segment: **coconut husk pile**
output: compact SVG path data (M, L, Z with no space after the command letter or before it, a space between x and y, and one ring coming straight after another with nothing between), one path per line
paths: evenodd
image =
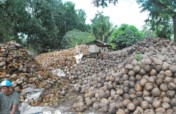
M55 69L59 68L65 71L70 71L71 67L76 63L75 57L74 57L77 53L77 51L83 54L87 54L88 53L88 49L87 46L83 45L80 45L75 48L66 49L61 51L57 51L46 53L39 55L36 57L35 56L35 60L44 68L49 69Z
M119 114L158 114L162 113L167 114L174 114L176 111L176 56L176 47L172 42L162 39L146 39L143 41L139 42L132 46L118 51L109 52L104 60L93 58L88 58L84 59L78 64L73 66L75 59L73 58L75 54L75 48L58 52L43 54L36 57L37 62L32 58L28 54L20 45L13 42L9 42L5 44L0 45L0 78L1 80L5 78L12 80L15 90L20 91L29 87L43 88L46 90L40 100L36 101L30 101L31 105L57 106L62 99L72 98L71 94L77 95L74 103L71 105L75 112L83 112L87 110L95 110L101 113L110 114L114 113ZM56 76L52 76L50 72L45 69L52 69L69 67L69 65L73 67L68 70L70 71L65 77L61 78ZM24 101L25 96L21 96L21 101ZM67 59L72 62L67 63ZM38 63L42 65L42 69L38 64Z
M20 45L15 42L12 41L7 43L0 45L0 80L8 79L12 81L13 87L16 91L20 92L27 88L43 88L44 90L43 96L40 99L40 101L30 101L31 105L54 105L58 104L59 101L60 103L60 98L65 94L65 90L61 88L63 88L63 85L65 89L68 87L65 87L68 82L66 79L59 78L55 76L52 76L51 73L46 70L43 70L33 58L29 56L29 55L25 49ZM22 103L24 101L26 97L25 95L21 95L20 99Z
M168 114L174 114L176 110L176 55L176 46L172 42L162 39L147 39L132 46L119 51L111 52L108 55L107 60L100 60L88 59L82 62L78 65L73 68L69 77L74 88L73 90L79 95L77 98L77 102L74 103L73 108L77 111L85 112L85 110L92 109L100 111L100 113L104 113L129 114L161 114L159 113Z

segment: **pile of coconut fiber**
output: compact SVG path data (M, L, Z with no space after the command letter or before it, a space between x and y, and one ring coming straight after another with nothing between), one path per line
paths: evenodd
M61 78L54 76L52 76L51 73L46 70L42 69L38 63L32 58L22 46L15 42L11 41L3 44L0 44L0 80L8 79L12 82L14 90L19 92L21 93L24 89L29 88L40 88L44 89L44 92L39 101L33 100L32 100L28 102L32 105L38 105L53 106L53 105L57 106L60 101L61 101L63 96L66 94L64 89L67 89L68 81L69 80ZM22 102L26 99L26 95L24 94L25 95L21 95L20 100Z
M79 53L86 54L88 53L88 49L86 45L80 45L73 48L67 49L59 51L55 51L47 53L44 53L39 55L35 57L35 59L43 68L48 69L57 69L59 68L65 71L69 71L74 64L76 64L76 61L74 56L79 52Z

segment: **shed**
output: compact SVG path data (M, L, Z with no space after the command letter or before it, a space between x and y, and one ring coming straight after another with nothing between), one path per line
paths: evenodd
M107 48L111 46L107 44L99 41L98 40L94 40L85 44L89 46L88 47L89 53L98 53L99 51L103 52L108 50L109 49Z

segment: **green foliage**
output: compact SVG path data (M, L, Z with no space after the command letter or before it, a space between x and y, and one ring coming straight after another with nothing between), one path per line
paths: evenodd
M160 24L156 24L154 21L154 23L151 21L152 24L151 29L154 30L158 37L162 38L171 39L171 37L173 34L173 25L171 21L167 21L170 19L165 19L167 20L162 20L158 23Z
M142 30L143 34L144 34L144 38L157 38L157 36L155 32L156 31L151 30L147 25L145 25Z
M92 21L92 31L96 40L98 40L102 42L107 42L109 37L113 31L114 29L112 23L110 23L109 18L108 16L104 16L103 13L98 12L95 16Z
M27 40L28 44L33 45L33 47L37 48L41 52L49 49L56 48L57 44L59 44L57 35L59 31L59 29L56 25L56 22L55 17L58 16L58 15L53 12L55 7L59 6L62 4L58 2L57 2L53 0L53 1L44 2L40 1L33 1L31 9L32 8L34 10L31 15L33 17L29 26L34 27L35 29L28 31L28 36Z
M112 33L111 39L110 37L110 42L113 49L121 49L132 45L138 41L143 39L144 38L143 33L139 31L136 27L132 25L122 24L119 28L115 28L117 29Z
M109 2L110 3L111 3L115 5L118 1L119 0L93 0L93 4L97 7L102 6L103 7L107 7Z
M61 42L63 37L66 33L67 32L71 30L76 29L83 31L90 31L90 26L89 26L85 24L86 16L85 12L82 10L76 10L74 4L70 2L62 3L62 1L60 0L5 0L4 2L0 2L0 42L5 42L11 40L15 40L20 42L24 42L28 47L32 47L39 51L40 52L45 52L49 50L61 49L63 47ZM19 33L26 37L22 37L25 39L19 38Z
M135 58L137 61L141 61L142 60L142 56L141 53L137 53L135 54Z
M158 37L163 38L170 39L173 33L173 24L171 20L168 16L163 18L164 17L160 17L160 16L156 19L157 18L147 19L146 22L150 25L150 29L155 32L155 33Z
M176 5L176 1L174 0L137 0L137 2L141 5L142 9L142 11L149 11L149 16L148 20L145 20L151 24L151 29L155 31L157 35L158 36L164 38L170 38L174 30L174 38L176 42L176 9L175 11Z
M86 20L86 14L84 10L80 9L78 10L76 10L77 15L77 19L76 24L77 22L77 27L76 28L82 31L89 31L90 29L89 25L87 25L85 24Z
M78 29L82 31L87 31L87 27L85 23L86 18L86 14L85 11L80 9L78 10L75 9L75 4L71 2L66 2L64 5L64 19L63 17L65 26L66 33L67 32L73 29Z
M25 4L24 0L2 0L4 1L0 1L0 42L6 42L12 40L20 40L17 38L17 34L19 30L20 28L21 30L21 25L25 24L24 20L25 22L26 21L28 17L27 12L25 10Z
M75 47L77 45L88 43L88 42L93 41L93 37L90 33L86 32L83 32L79 30L75 29L74 30L68 31L62 40L63 48L68 48Z

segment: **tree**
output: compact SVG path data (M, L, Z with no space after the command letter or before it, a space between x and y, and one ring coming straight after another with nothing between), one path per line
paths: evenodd
M76 10L77 16L77 25L78 23L77 28L78 29L82 31L89 31L90 30L89 25L84 24L86 23L86 14L84 10L80 9L78 10Z
M59 43L58 37L57 35L59 31L58 26L57 28L56 23L55 16L56 16L54 11L57 9L54 9L62 3L58 1L59 2L57 2L53 0L49 1L36 1L30 0L32 1L28 4L30 9L28 13L30 13L31 17L30 23L26 26L34 29L27 29L26 33L27 35L27 40L28 44L32 45L35 48L41 52L43 51L47 51L48 49L52 49L57 47Z
M85 23L86 15L84 11L82 10L76 10L74 4L70 2L62 3L62 1L60 0L6 0L3 2L0 0L0 42L3 42L11 40L21 41L21 36L25 36L23 40L24 41L26 41L26 45L35 49L41 52L45 52L49 49L59 49L63 48L61 42L63 37L66 33L67 32L76 28L82 31L88 31L89 27Z
M98 12L95 16L92 21L92 31L94 35L95 39L105 43L107 43L108 39L111 34L113 30L113 26L111 22L110 24L109 18L108 16L104 16L103 13Z
M173 24L170 20L169 22L170 19L169 18L167 19L163 19L161 17L159 22L158 22L154 20L154 19L149 21L149 22L151 26L151 30L153 30L156 34L158 37L162 38L171 39L171 37L173 33Z
M103 7L107 7L109 2L110 3L111 3L115 5L118 1L119 0L93 0L93 4L97 7L102 6Z
M79 30L75 29L74 30L68 31L64 36L62 40L63 48L68 48L75 47L77 45L88 43L88 42L93 41L93 37L90 33L86 32L83 32Z
M33 10L32 14L33 20L29 26L35 26L32 28L36 28L36 30L34 29L29 31L28 34L28 43L34 46L37 46L38 50L42 51L40 52L51 50L55 50L63 48L62 40L65 34L69 31L74 30L72 29L77 29L82 31L86 31L87 30L87 26L85 23L85 19L86 15L84 11L78 10L75 9L75 5L71 2L67 2L63 4L61 0L49 0L43 1L32 1L30 6Z
M150 26L146 24L145 26L144 24L142 31L144 35L144 38L156 38L157 36L155 32L155 31L152 30L148 27Z
M117 29L112 33L112 35L110 39L110 43L113 49L122 49L124 48L132 45L138 41L143 39L144 37L143 38L143 34L144 33L140 32L139 31L136 27L132 25L122 24L119 28L115 28Z
M174 34L174 40L176 43L176 1L174 0L137 0L137 1L142 7L142 11L148 11L150 12L149 17L149 21L151 21L152 25L158 26L157 25L157 24L161 25L158 23L163 23L167 26L164 26L164 28L167 28L170 22L170 20L172 20L173 26L174 30L173 28ZM155 29L157 29L156 27Z
M28 16L26 9L25 11L26 2L23 0L7 0L3 1L1 0L0 3L0 42L5 42L11 40L16 40L21 41L18 38L18 32L24 27L21 25L25 25L29 20L28 21L29 17L29 14Z

